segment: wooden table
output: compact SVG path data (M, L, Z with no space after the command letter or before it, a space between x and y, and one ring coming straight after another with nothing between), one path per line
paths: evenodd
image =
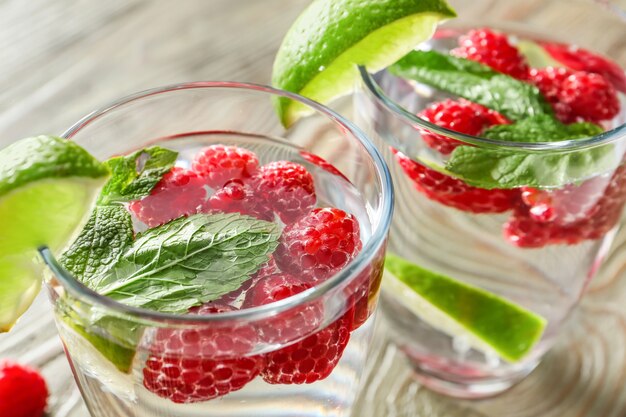
M275 50L290 23L309 1L303 0L105 0L0 0L0 147L22 137L43 133L59 133L88 111L123 95L150 87L183 81L228 79L268 83ZM510 391L494 399L477 402L457 401L427 391L411 378L411 372L404 359L386 339L383 323L379 323L364 387L355 416L490 417L572 416L623 417L626 413L626 233L626 227L617 237L612 251L557 345L532 375ZM10 357L42 368L52 390L49 417L86 417L87 413L74 382L55 329L48 301L41 297L10 334L0 335L0 357Z

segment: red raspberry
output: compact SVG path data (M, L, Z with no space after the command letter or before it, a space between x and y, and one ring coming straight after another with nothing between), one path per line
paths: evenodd
M350 182L346 176L334 166L328 162L324 159L314 154L304 151L299 151L302 158L311 163L323 169L332 174L342 178L348 182Z
M183 215L195 214L204 203L206 198L206 191L203 187L203 182L195 172L179 167L173 167L171 171L165 174L149 195L140 200L130 203L129 210L141 221L150 227L154 227L168 222Z
M323 281L339 271L351 261L361 249L361 245L359 224L355 217L337 208L316 208L284 229L275 255L276 261L281 270L297 276L305 277L315 282Z
M246 295L243 307L248 308L267 304L284 299L301 292L313 286L309 283L301 280L291 275L282 273L277 273L265 277L257 282Z
M384 250L373 260L371 265L368 265L362 273L349 285L348 290L350 303L354 312L353 323L351 331L355 330L367 321L375 305L372 301L375 301L379 291L384 268Z
M310 211L315 204L316 200L313 176L301 165L287 161L275 161L261 167L254 179L257 197L272 207L284 223L289 224Z
M561 102L570 107L572 115L583 120L593 122L598 122L611 119L619 113L620 105L615 88L603 77L597 74L582 72L576 72L565 79L561 85L561 89L559 93L559 98Z
M593 240L601 238L616 225L620 218L626 198L626 166L620 166L613 175L602 196L592 208L587 210L587 215L577 221L567 224L560 224L556 221L550 222L536 221L531 214L528 206L521 206L517 208L512 217L504 226L503 232L508 241L519 247L540 247L550 244L576 244L585 240Z
M250 324L242 324L226 327L216 328L215 325L208 324L196 329L158 329L154 335L154 340L150 346L150 354L143 369L144 385L147 389L160 397L168 399L176 403L190 403L206 401L241 389L261 372L264 364L262 356L243 356L253 350L258 340L256 332ZM191 310L191 314L203 315L220 313L235 310L229 306L214 304L208 304Z
M5 417L42 417L47 404L48 390L44 379L37 371L28 367L7 361L2 361L0 364L0 416Z
M527 248L535 248L542 247L549 243L555 233L558 233L561 227L552 223L537 222L533 218L529 216L528 212L520 209L503 227L503 234L507 240L516 246Z
M519 194L518 190L500 189L487 190L467 185L463 181L445 175L439 172L424 166L414 161L395 149L391 149L398 162L404 171L413 182L417 190L425 195L430 199L451 207L464 211L476 213L501 213L513 208L518 200Z
M264 380L271 384L307 384L324 379L331 373L341 358L350 337L350 330L352 326L352 313L348 312L327 327L294 344L270 353L266 354L266 365L261 374Z
M598 208L598 202L602 197L611 179L609 175L600 175L583 182L581 185L569 184L559 189L551 190L544 190L528 187L524 187L521 194L522 200L528 207L529 214L535 221L554 222L560 225L566 225L594 215Z
M241 180L249 177L256 171L259 162L257 156L252 152L246 149L240 148L235 146L211 145L200 152L196 155L192 164L192 169L202 176L208 185L215 189L223 187L228 181L236 179Z
M526 80L528 73L528 66L525 61L523 56L509 41L506 35L494 32L487 28L469 30L469 32L459 38L459 46L451 51L453 55L479 62L490 67L495 70L511 76L518 79Z
M529 73L529 81L535 85L554 109L556 117L562 122L567 123L574 121L575 117L572 116L570 106L561 101L561 95L562 85L566 78L574 73L566 68L558 67L548 67L540 69L531 69Z
M418 116L438 126L469 135L478 136L488 127L499 124L508 124L509 122L506 118L497 112L489 109L481 105L463 99L455 100L448 99L444 101L432 104L418 114ZM461 142L424 130L422 134L424 141L429 147L434 149L445 155L451 153L458 146L463 144Z
M604 57L579 47L560 43L540 42L544 48L553 58L569 68L576 71L582 71L600 74L605 78L618 90L626 93L626 75L623 70L619 65Z
M274 217L271 209L262 198L257 195L254 187L250 183L235 179L227 182L224 187L216 191L209 199L204 207L204 211L211 210L219 211L229 213L235 212L255 217L264 220L272 220Z
M295 384L310 383L326 378L332 371L338 362L348 342L353 313L351 310L334 323L294 344L266 354L265 358L266 366L262 372L262 376L265 381L272 384ZM268 343L283 343L294 340L315 330L320 324L323 317L322 305L314 303L294 308L275 318L262 329L263 339ZM246 295L244 306L249 307L264 305L287 298L311 288L311 284L288 274L276 274L259 281Z
M261 339L267 343L287 343L298 339L314 331L321 323L323 316L322 306L318 303L311 303L293 308L274 317L266 325L261 327ZM287 298L311 288L311 284L289 274L279 273L260 279L247 293L242 308L249 308L267 304Z

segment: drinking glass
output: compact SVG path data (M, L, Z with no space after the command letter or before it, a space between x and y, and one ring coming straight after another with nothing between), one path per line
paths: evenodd
M41 249L49 270L45 284L54 307L55 319L70 365L88 408L94 417L289 416L349 416L358 387L372 333L373 314L377 302L387 235L393 206L391 178L381 156L361 131L343 117L324 107L299 96L260 85L226 82L195 82L150 90L124 98L93 112L72 126L64 135L101 159L124 154L155 144L177 150L183 158L189 150L215 143L241 145L256 152L261 164L286 158L307 165L314 176L318 199L355 215L361 228L362 250L344 269L308 290L271 304L208 315L173 315L129 307L91 291L63 269L49 250ZM269 384L259 376L239 389L207 401L187 401L185 392L169 393L146 389L155 357L161 358L171 377L176 378L182 369L191 380L231 378L227 364L235 362L244 367L303 340L310 340L314 335L321 344L320 356L328 353L323 349L340 349L335 338L350 339L338 363L330 375L316 382L299 380L292 384ZM278 98L300 101L312 114L286 130L276 116L273 104ZM180 340L197 337L201 339L192 350L183 347ZM219 342L222 334L241 342L225 345ZM224 367L202 374L214 363L225 363ZM339 336L327 329L341 329ZM230 383L238 385L236 376Z
M360 67L362 87L354 99L357 123L372 137L390 168L396 192L396 208L390 232L389 252L394 253L420 266L499 296L543 317L548 322L541 338L526 357L518 361L508 361L488 348L477 349L465 334L446 331L416 312L390 283L395 278L384 276L381 308L394 340L410 360L418 380L431 389L456 397L479 398L494 395L507 389L530 373L553 343L609 248L622 211L626 190L626 175L623 158L626 141L626 99L620 93L621 113L604 127L607 132L585 139L549 143L533 137L524 142L502 142L462 134L438 127L416 116L426 105L452 96L423 85L401 79L384 70L373 74ZM609 2L546 0L519 3L503 1L450 1L459 17L444 23L432 40L418 48L448 51L457 45L457 37L471 28L491 27L522 39L548 40L577 45L612 58L626 68L625 15ZM433 133L472 146L484 155L516 154L520 159L509 168L522 169L546 178L564 160L572 167L588 158L606 157L604 165L591 175L572 168L565 183L509 189L491 202L492 206L467 208L464 199L485 200L487 191L476 188L459 191L467 185L442 171L448 157L426 146ZM497 209L497 198L513 199L515 207ZM554 212L542 211L541 200L549 203ZM563 229L560 236L547 236L559 228ZM489 331L489 322L474 323ZM457 307L463 311L464 302L458 299ZM537 206L529 215L527 204ZM435 187L448 188L439 195ZM606 28L598 34L592 27Z

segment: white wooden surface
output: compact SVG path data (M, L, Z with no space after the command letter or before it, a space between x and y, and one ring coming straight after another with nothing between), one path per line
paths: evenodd
M113 99L141 89L182 81L227 79L268 83L273 56L286 29L308 1L296 0L0 0L0 147L24 136L43 133L60 133L86 112ZM367 377L355 416L485 417L570 417L625 417L626 410L626 227L618 236L611 254L556 347L532 375L510 391L494 399L477 402L451 400L423 389L411 377L410 369L385 337L384 322L379 323ZM0 335L0 357L10 357L42 368L53 392L49 417L87 417L87 412L77 391L52 322L52 316L46 299L42 297L10 334Z

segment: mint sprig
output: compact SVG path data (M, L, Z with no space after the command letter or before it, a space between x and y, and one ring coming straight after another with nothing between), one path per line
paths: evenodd
M164 174L171 170L179 153L156 146L137 151L129 155L112 158L105 162L111 172L111 177L101 191L94 209L79 236L61 256L60 263L78 279L83 282L87 277L100 275L114 264L132 241L134 234L130 213L119 203L129 201L147 196L161 179Z
M468 146L459 146L452 153L445 166L446 170L470 185L486 189L501 188L515 188L523 186L544 187L556 187L585 179L591 176L608 170L616 163L613 145L604 145L597 147L567 151L549 151L533 152L526 150L507 150ZM566 126L547 114L526 119L510 125L495 126L485 131L483 136L492 139L513 142L552 142L590 137L602 133L601 127L591 123L577 123Z
M172 313L182 313L194 306L214 300L227 293L235 290L264 264L277 246L280 232L276 224L233 213L229 214L200 214L178 219L140 234L112 268L104 275L85 277L85 284L97 292L130 306Z
M534 86L493 70L489 67L473 61L444 54L432 51L413 51L388 68L391 73L402 78L414 80L483 105L501 113L511 120L518 120L541 114L552 115L553 111L538 89Z
M148 195L155 185L160 181L164 174L170 171L177 159L178 153L167 149L155 146L138 151L128 155L109 159L106 163L112 173L112 177L102 189L98 202L100 206L120 202L126 202L138 199Z
M151 147L126 156L116 157L105 162L111 172L111 177L102 189L88 221L78 237L60 257L60 264L82 283L93 289L92 280L106 276L132 244L134 232L130 214L121 203L147 196L161 179L164 174L171 170L177 157L177 153L160 147ZM122 372L129 372L135 352L135 348L141 336L142 328L135 322L118 317L108 316L99 311L93 310L91 317L80 317L69 308L63 318L66 323L87 340Z

